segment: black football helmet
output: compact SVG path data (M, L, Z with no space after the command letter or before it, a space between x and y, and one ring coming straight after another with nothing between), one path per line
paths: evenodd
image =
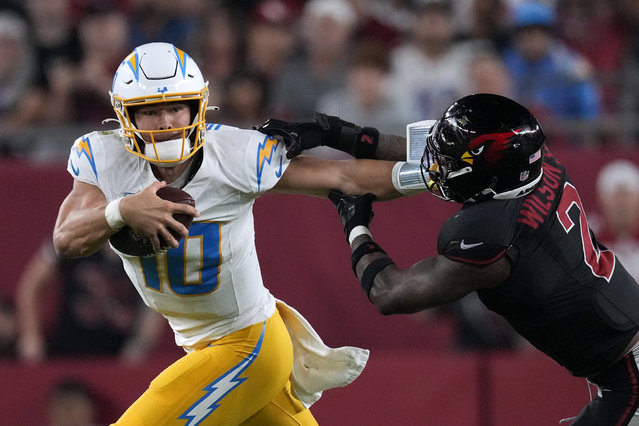
M530 192L541 179L545 136L536 118L524 107L511 99L491 94L476 94L462 98L449 107L430 130L421 163L422 175L432 193L443 199L462 203L480 201L491 198L508 199L522 196Z

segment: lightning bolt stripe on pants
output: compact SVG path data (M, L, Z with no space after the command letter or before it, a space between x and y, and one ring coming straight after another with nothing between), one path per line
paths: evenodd
M193 426L198 425L219 407L222 399L229 393L245 381L249 377L238 377L253 363L260 351L264 337L266 322L264 322L259 340L251 353L221 376L211 383L202 389L206 393L178 418L188 420L185 426Z

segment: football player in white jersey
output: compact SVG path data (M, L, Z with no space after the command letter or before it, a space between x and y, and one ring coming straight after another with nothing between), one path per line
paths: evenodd
M64 258L91 255L116 232L127 225L150 236L155 252L155 257L138 257L119 252L126 272L146 304L166 318L174 331L176 342L188 353L161 373L119 419L117 425L166 425L225 424L262 425L317 424L308 407L320 397L322 390L348 384L360 374L368 358L367 350L351 347L328 349L300 314L282 302L275 299L263 285L254 243L253 201L267 191L308 194L325 198L332 188L351 194L373 193L381 200L401 196L390 179L395 162L371 160L329 160L301 156L288 160L284 143L257 131L205 123L209 89L196 63L184 52L168 43L152 43L140 46L125 58L116 72L110 96L120 126L119 130L92 132L77 139L71 149L67 170L74 176L74 186L60 207L53 237L57 253ZM165 184L182 188L195 199L195 207L163 200L155 194ZM178 212L195 218L189 230L172 217ZM304 345L305 362L298 361L300 343ZM178 232L180 238L174 238L170 231Z

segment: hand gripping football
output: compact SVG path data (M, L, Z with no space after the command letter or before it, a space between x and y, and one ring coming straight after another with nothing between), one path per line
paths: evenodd
M138 232L128 226L126 226L110 237L109 240L112 246L119 251L132 256L152 256L155 254L151 243L150 237L144 233ZM156 194L161 198L172 202L186 204L195 206L195 201L188 193L178 188L166 186L159 189ZM191 225L193 220L192 216L185 214L174 214L173 217L188 229ZM172 235L179 240L179 235L171 229L169 229ZM165 241L161 238L161 242L164 246Z

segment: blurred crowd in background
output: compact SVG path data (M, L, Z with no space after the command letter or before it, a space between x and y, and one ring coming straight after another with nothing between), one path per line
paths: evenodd
M635 118L639 112L639 1L629 0L312 0L3 0L0 15L0 156L64 161L72 141L87 130L111 128L101 121L114 116L108 94L117 65L136 45L153 41L169 41L193 56L211 85L210 105L218 105L221 111L209 113L208 121L247 127L255 126L270 116L292 120L308 120L317 110L389 132L403 134L407 122L436 118L451 101L472 92L489 92L507 95L521 102L537 115L549 136L549 143L602 147L613 145L635 146L639 141L639 127Z

